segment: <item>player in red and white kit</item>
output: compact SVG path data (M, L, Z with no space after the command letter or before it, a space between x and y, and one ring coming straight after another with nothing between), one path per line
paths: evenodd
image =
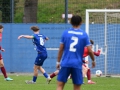
M3 74L6 81L12 81L14 79L9 78L7 75L6 70L4 66L3 59L0 51L0 67L1 71ZM3 26L1 24L0 26L0 44L2 40L2 38ZM3 53L5 50L1 47L1 43L0 45L0 49Z
M91 71L89 67L88 66L88 61L87 60L83 60L84 63L82 69L83 67L83 76L87 75L88 83L89 84L94 84L96 83L92 81L91 78ZM87 48L85 46L84 51L83 58L88 57L86 56L90 56L89 55ZM99 56L100 54L100 50L99 50L96 52L93 51L95 56ZM92 44L91 47L91 49L93 44L94 44L93 40L90 40L91 44Z

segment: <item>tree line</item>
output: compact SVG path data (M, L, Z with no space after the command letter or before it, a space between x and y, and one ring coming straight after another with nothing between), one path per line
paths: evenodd
M37 23L37 10L38 0L24 0L24 10L23 23ZM5 23L11 23L12 21L12 17L13 19L12 14L12 10L14 10L14 11L13 15L15 12L16 3L20 1L18 0L0 0L0 9L2 13L2 21L0 22ZM13 4L14 8L12 6Z

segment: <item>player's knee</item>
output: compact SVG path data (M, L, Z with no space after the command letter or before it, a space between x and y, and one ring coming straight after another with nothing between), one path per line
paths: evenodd
M37 67L32 68L35 70L33 71L38 71Z
M39 67L40 71L43 70L42 66Z
M5 65L2 63L0 63L0 67L3 67Z
M58 70L54 72L56 76L57 74L58 76L59 71L60 70Z
M35 68L34 67L34 71L37 71L39 69Z

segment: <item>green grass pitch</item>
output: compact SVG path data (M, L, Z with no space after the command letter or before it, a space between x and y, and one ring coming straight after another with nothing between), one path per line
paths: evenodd
M46 79L42 76L38 76L37 83L35 84L27 84L26 85L25 80L30 80L32 79L32 75L21 75L17 76L15 75L11 75L9 76L15 80L11 81L5 81L2 74L1 76L0 74L0 90L56 90L57 83L56 78L52 79L51 83L49 84L46 83ZM87 84L87 81L85 77L84 82L86 83L82 85L81 90L120 90L120 78L106 77L95 77L91 79L97 82L96 84L92 84L92 85ZM64 90L73 90L73 88L72 81L70 80L68 80L67 84L65 86Z

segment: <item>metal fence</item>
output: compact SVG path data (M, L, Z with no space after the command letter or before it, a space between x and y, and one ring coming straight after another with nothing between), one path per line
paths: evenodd
M88 9L119 9L120 7L120 1L118 0L0 0L0 18L1 16L0 22L5 23L65 23L69 22L69 18L71 17L71 14L78 14L82 16L84 21L85 17L85 10Z

